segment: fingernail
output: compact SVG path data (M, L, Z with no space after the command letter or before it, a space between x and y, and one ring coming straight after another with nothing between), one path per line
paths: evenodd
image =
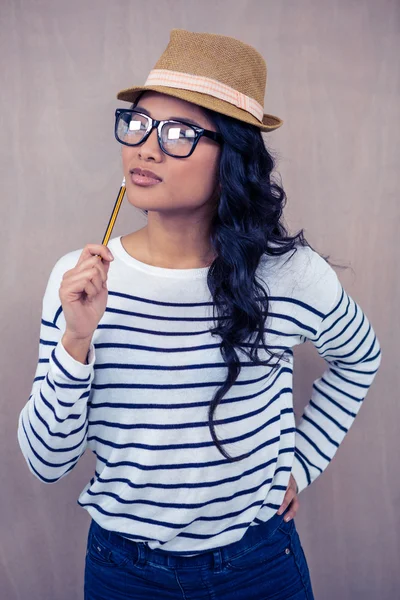
M289 516L285 516L284 519L285 522L287 522L292 518Z

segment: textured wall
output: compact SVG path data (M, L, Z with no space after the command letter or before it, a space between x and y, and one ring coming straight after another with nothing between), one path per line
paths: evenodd
M1 343L0 450L3 477L0 492L0 582L1 600L82 600L88 514L75 501L92 474L94 455L87 453L69 475L54 485L45 485L30 474L17 444L17 418L29 395L36 366L42 297L50 270L60 256L87 243L101 243L121 180L120 149L113 136L114 109L125 104L115 99L118 90L143 81L167 44L172 27L234 36L258 48L269 64L265 110L284 119L283 127L263 138L279 158L278 167L287 194L286 221L293 233L303 227L310 244L333 261L352 268L337 271L348 293L359 303L372 323L382 345L384 361L363 408L326 472L301 494L296 523L305 550L317 600L391 600L398 597L399 581L400 482L398 474L399 370L395 369L395 343L399 339L400 263L398 237L400 222L399 197L399 52L400 4L394 0L207 1L173 0L139 2L135 0L0 0L0 159L3 256L1 307ZM295 399L297 415L308 400L312 384L324 368L324 362L308 343L295 349ZM125 234L144 226L143 216L125 202L112 235Z

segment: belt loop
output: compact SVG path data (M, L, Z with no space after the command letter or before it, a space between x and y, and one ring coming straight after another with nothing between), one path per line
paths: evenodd
M146 550L145 546L143 542L138 542L136 544L138 558L137 556L136 566L143 566L146 561Z
M214 569L215 572L220 572L222 569L222 562L221 549L218 549L213 551Z

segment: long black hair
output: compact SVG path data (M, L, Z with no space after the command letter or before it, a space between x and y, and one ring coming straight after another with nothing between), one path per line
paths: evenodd
M223 137L219 168L220 193L212 223L211 243L216 257L208 270L207 283L213 298L213 316L218 325L209 331L220 339L220 351L228 369L226 380L215 393L208 410L208 421L212 438L222 455L232 462L246 458L250 453L232 458L223 447L216 436L213 417L218 405L237 379L241 370L241 364L235 348L240 348L254 364L269 366L271 358L276 355L267 348L264 337L269 301L267 293L257 278L256 271L262 255L282 255L297 250L296 246L307 246L314 250L305 238L303 228L294 236L289 235L282 215L287 199L284 189L273 175L276 160L272 152L268 151L258 127L202 107L203 111ZM261 360L258 356L259 349L263 349L270 354L269 360ZM284 351L272 367L278 367ZM143 91L131 106L135 107ZM320 255L330 264L327 257ZM250 336L254 340L249 344Z

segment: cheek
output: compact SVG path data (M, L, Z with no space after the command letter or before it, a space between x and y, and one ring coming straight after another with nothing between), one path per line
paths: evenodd
M129 163L130 158L131 160L131 153L130 148L121 144L121 152L122 164L125 169Z
M191 202L195 205L207 199L211 193L212 187L212 179L208 172L199 167L194 166L189 169L182 169L174 173L172 170L168 172L168 179L167 183L168 191L171 194L171 198L178 200L185 200L185 202Z
M215 185L215 182L218 175L219 163L219 155L215 152L210 152L210 148L204 148L205 151L196 153L197 148L192 156L193 160L185 164L182 159L182 164L176 165L177 169L172 169L168 172L170 182L176 187L184 187L185 191L190 190L198 190L199 193L203 192L205 195L209 194Z

